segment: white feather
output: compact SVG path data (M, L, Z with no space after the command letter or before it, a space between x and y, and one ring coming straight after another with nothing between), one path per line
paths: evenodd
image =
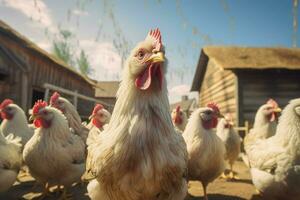
M21 138L17 137L14 137L13 134L9 134L6 139L0 131L0 193L5 191L9 189L13 184L16 180L19 170L22 164L22 158L21 149L22 145L21 142Z

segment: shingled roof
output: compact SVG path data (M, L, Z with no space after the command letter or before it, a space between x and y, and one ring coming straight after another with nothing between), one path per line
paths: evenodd
M172 104L170 106L170 111L171 111L177 107L178 106L180 106L181 109L186 112L190 110L193 104L196 100L193 98L194 99L189 99L180 101Z
M108 98L115 98L119 87L120 82L118 81L99 81L96 86L95 96L97 97Z
M300 70L300 48L284 48L280 47L268 48L252 47L216 46L207 46L202 49L192 84L191 91L198 91L199 87L203 80L207 65L209 60L211 60L219 67L225 70L233 70L253 69L257 70L270 69L281 69L296 70Z

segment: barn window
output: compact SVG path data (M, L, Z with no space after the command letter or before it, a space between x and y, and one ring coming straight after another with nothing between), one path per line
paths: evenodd
M43 100L44 98L45 91L43 89L35 88L34 87L32 94L32 107L36 101L39 100Z

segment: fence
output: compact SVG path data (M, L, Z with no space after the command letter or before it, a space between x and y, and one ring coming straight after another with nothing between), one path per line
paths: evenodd
M91 101L95 103L99 103L106 106L109 109L113 109L113 105L109 104L105 102L92 97L89 97L82 94L78 93L78 91L73 91L63 88L47 83L46 82L43 86L45 89L44 101L48 101L49 99L50 90L55 91L59 91L57 92L63 93L68 95L73 96L73 104L77 110L78 98L85 100L90 101Z

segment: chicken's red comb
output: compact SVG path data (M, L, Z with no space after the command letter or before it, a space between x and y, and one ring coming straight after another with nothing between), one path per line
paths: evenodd
M220 113L220 112L219 108L217 104L213 102L211 102L207 104L207 107L211 108L214 112L219 113Z
M51 97L50 100L51 105L52 104L56 102L60 96L61 95L57 92L54 92Z
M93 110L93 114L95 114L100 110L104 108L102 104L96 104Z
M181 107L180 106L179 104L176 108L176 112L179 112Z
M157 28L153 30L150 30L150 31L147 36L146 39L151 39L153 42L153 46L156 51L160 51L162 46L161 34L159 29Z
M278 103L274 100L271 98L267 101L267 105L268 104L272 105L273 108L277 108L278 107Z
M46 107L48 105L47 102L40 100L38 100L33 107L32 112L34 114L38 114L39 110L42 108Z
M3 101L0 105L0 109L3 109L7 107L8 105L13 103L14 102L10 99L7 99L3 100Z

